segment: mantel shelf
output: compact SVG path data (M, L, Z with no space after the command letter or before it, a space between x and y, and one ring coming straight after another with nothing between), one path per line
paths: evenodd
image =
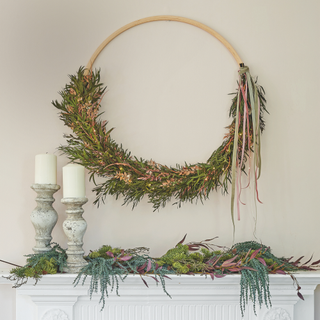
M166 279L166 289L172 297L171 300L163 291L161 285L156 285L152 278L144 277L150 288L145 286L138 275L130 275L119 286L119 297L113 291L106 300L105 310L101 311L100 296L95 293L90 301L88 293L90 278L87 279L84 285L72 286L76 274L58 274L54 275L45 275L34 287L34 282L30 281L16 290L16 320L100 320L104 319L113 320L207 320L215 319L220 320L242 320L239 305L240 283L240 275L231 275L211 281L211 277L182 275L183 276L171 275L171 280ZM269 320L273 319L280 320L314 320L314 290L320 282L320 272L306 272L295 274L300 285L305 301L300 300L297 295L291 277L287 275L270 275L270 289L272 297L272 309L263 308L257 310L257 316L253 313L252 306L248 305L244 320L254 319ZM8 280L0 277L0 284L13 284ZM10 274L6 271L0 271L2 277Z

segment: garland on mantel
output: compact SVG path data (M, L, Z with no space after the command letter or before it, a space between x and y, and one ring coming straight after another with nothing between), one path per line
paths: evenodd
M147 248L143 247L125 250L105 245L98 250L92 251L85 258L88 264L80 270L74 281L74 285L83 284L89 275L91 279L89 293L91 298L93 293L100 293L103 310L109 291L115 290L117 295L119 294L119 284L130 274L135 274L141 277L144 284L148 286L147 280L149 279L161 284L165 293L170 297L170 293L167 292L165 284L166 279L170 279L170 274L187 274L192 275L197 274L210 276L212 280L232 274L240 274L240 308L243 317L247 303L252 300L255 315L257 305L271 307L271 297L269 287L269 274L288 274L292 278L299 297L303 299L299 285L293 273L299 271L310 271L320 268L320 260L311 263L311 258L306 263L301 263L302 257L293 262L291 258L278 258L271 253L270 247L251 241L236 244L230 248L216 246L211 243L215 238L202 241L183 244L185 237L179 243L160 258L153 258L149 256ZM35 279L37 284L42 275L60 273L66 265L66 251L56 243L49 252L29 255L25 266L12 269L8 279L16 281L15 287L19 287L27 282L29 278Z
M70 76L71 80L60 93L62 102L52 101L53 105L60 110L60 118L74 133L65 135L68 144L59 148L72 162L80 164L87 168L91 178L95 184L95 176L106 178L105 182L96 185L94 189L96 196L95 204L99 204L108 195L114 195L117 199L121 194L124 198L124 204L132 203L133 209L146 194L155 211L165 205L172 198L176 199L174 203L180 207L182 202L208 199L211 191L221 188L224 194L228 189L228 182L232 183L231 207L233 224L234 224L233 210L235 199L239 210L241 188L241 171L245 173L245 162L253 151L253 158L251 163L254 179L254 189L258 199L258 194L256 182L260 175L261 164L260 151L260 134L264 129L265 125L263 115L266 110L263 88L254 81L250 75L248 67L242 66L239 72L238 90L233 99L229 114L232 120L221 146L213 152L207 161L202 163L178 165L170 167L158 163L151 159L147 160L134 156L111 138L110 134L113 129L106 129L107 121L100 119L99 109L106 88L100 81L100 71L85 70L82 66L75 75ZM248 174L250 178L250 164Z

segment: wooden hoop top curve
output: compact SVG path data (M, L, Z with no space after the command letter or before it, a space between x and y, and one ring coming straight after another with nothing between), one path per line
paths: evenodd
M194 20L182 17L176 16L170 16L165 15L161 16L154 16L141 19L137 20L126 25L122 27L113 33L101 43L101 44L96 50L90 59L86 67L87 70L90 70L92 67L94 62L103 49L115 38L122 33L129 29L142 24L155 21L174 21L186 23L197 27L207 32L213 36L221 42L229 51L235 59L239 65L243 63L241 59L234 49L230 44L230 43L214 30L207 26Z

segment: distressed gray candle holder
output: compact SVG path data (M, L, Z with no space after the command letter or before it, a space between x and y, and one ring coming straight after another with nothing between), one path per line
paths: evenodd
M57 221L58 217L57 213L51 204L56 200L53 198L53 194L60 189L60 186L55 184L33 184L31 187L37 194L36 200L37 206L31 214L31 220L34 227L36 235L35 236L36 244L33 250L36 253L40 253L45 252L51 250L50 243L52 239L51 233Z
M68 239L67 260L67 266L64 271L68 273L78 273L82 267L88 263L83 259L84 251L82 248L83 244L83 237L87 227L87 222L83 219L82 215L84 211L81 207L89 200L85 197L81 198L64 198L60 201L66 205L66 211L67 217L63 224L63 229Z

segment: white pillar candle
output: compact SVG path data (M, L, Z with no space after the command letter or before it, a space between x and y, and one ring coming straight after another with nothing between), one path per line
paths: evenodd
M78 198L85 197L85 174L84 167L80 165L76 164L69 164L63 167L63 198Z
M57 159L56 155L50 154L40 154L35 156L35 184L56 184L57 182Z

